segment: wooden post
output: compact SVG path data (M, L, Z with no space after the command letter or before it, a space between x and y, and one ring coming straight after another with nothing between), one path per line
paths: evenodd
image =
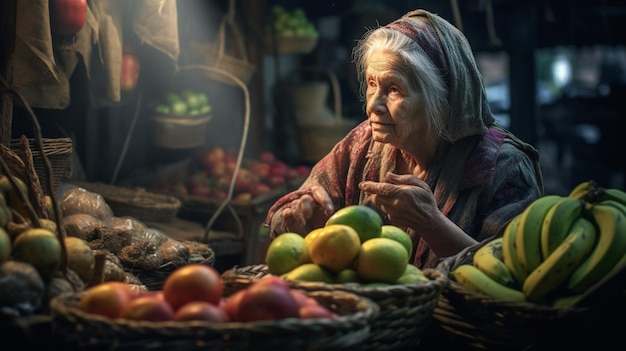
M1 2L0 9L0 76L11 85L9 61L15 47L16 4L16 0L6 0ZM13 108L13 97L3 89L0 92L0 143L7 146L10 145L12 122Z

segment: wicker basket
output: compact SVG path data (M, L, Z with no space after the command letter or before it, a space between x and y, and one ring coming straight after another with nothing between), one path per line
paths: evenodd
M380 308L380 313L376 319L372 320L370 336L358 350L399 350L416 348L420 342L431 321L432 313L447 279L441 272L430 269L424 271L431 281L425 283L419 283L404 285L392 285L384 287L368 287L300 281L289 281L291 287L309 291L326 291L334 293L349 292L365 297L375 302ZM241 267L236 266L222 274L226 295L241 289L268 274L267 265L255 265L251 266Z
M213 351L262 350L337 350L356 349L368 336L370 331L369 322L379 314L378 306L370 300L351 293L323 291L304 292L340 316L336 319L298 319L292 318L280 320L240 323L220 323L200 321L166 322L135 321L120 319L112 319L79 311L76 307L83 293L65 293L53 299L50 304L53 320L52 324L53 334L70 346L82 349L115 350L209 350Z
M43 151L50 163L51 168L52 182L52 189L55 195L59 187L59 184L70 178L72 170L70 160L73 148L72 138L42 138ZM35 170L43 190L46 195L50 195L47 190L48 175L42 154L35 139L28 139L30 149L32 154ZM10 147L20 158L26 157L24 156L20 139L12 139Z
M308 36L304 37L300 36L275 36L267 33L264 37L264 43L266 51L278 54L307 54L312 52L316 46L318 41L318 36Z
M181 203L179 199L173 196L150 192L138 187L133 188L106 184L97 182L75 182L74 184L88 191L100 194L111 208L116 216L130 216L142 221L167 223L175 219L179 209L181 208Z
M153 145L168 149L184 149L193 148L201 146L205 143L207 129L206 126L211 119L211 115L197 116L190 118L179 116L155 114L152 118L152 135Z
M585 343L597 345L609 339L615 327L608 324L609 318L602 317L602 310L585 307L560 308L528 302L509 302L466 290L450 278L449 284L445 287L433 312L434 321L432 335L439 335L436 340L446 340L455 345L454 348L488 350L541 350L574 348L579 349ZM456 255L442 260L436 268L447 276L453 269L462 264L471 264L473 255L486 241L468 248Z

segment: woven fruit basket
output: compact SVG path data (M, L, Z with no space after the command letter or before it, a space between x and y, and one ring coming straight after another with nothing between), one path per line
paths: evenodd
M607 316L608 308L594 308L587 306L557 307L529 302L509 302L467 290L452 279L448 279L448 283L444 289L433 312L434 321L430 333L431 339L444 340L454 345L453 348L488 350L540 350L574 348L578 349L585 344L598 346L615 337L615 325L611 325ZM436 268L447 276L453 270L461 264L471 264L473 255L486 241L467 248L456 255L442 260ZM623 305L619 310L624 311Z
M151 192L139 187L128 187L111 185L97 182L74 182L74 184L92 192L100 194L111 208L116 216L130 216L142 221L149 222L159 222L166 223L175 219L178 212L182 205L179 199L173 196Z
M115 350L209 350L213 351L224 350L232 351L243 350L335 350L360 349L360 345L370 334L369 322L379 314L378 306L371 300L346 292L315 291L304 293L339 315L336 319L317 318L313 319L302 319L292 318L271 321L218 323L205 321L163 322L137 321L121 319L111 319L101 316L86 313L76 308L83 293L62 294L51 301L53 335L64 340L67 345L82 349Z
M403 285L394 285L382 287L369 287L339 284L331 284L319 282L295 281L288 282L294 288L310 291L325 291L333 293L347 292L368 298L376 303L380 309L380 314L371 323L371 333L358 350L398 350L406 348L416 348L429 325L431 321L432 312L437 302L439 295L446 283L446 277L438 271L427 268L424 272L430 280L429 282ZM236 266L222 274L222 279L224 283L225 295L231 294L245 287L268 274L267 266L263 264L241 267Z

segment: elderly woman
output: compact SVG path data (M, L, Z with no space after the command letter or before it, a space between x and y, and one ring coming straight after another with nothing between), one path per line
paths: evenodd
M300 188L280 198L268 211L266 222L272 237L288 231L304 234L323 225L336 209L356 204L367 205L377 210L385 222L401 227L412 237L414 247L412 261L419 268L434 267L440 258L453 255L467 247L499 233L507 222L544 193L537 150L496 124L487 101L484 86L469 44L463 34L447 21L425 10L416 10L387 25L368 31L353 50L367 119L352 130L316 165Z

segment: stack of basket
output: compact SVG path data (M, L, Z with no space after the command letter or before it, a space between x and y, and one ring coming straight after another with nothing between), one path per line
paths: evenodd
M425 268L424 272L430 281L404 285L392 285L381 287L373 287L303 281L289 281L290 285L295 288L307 291L326 291L334 294L348 292L367 298L375 302L380 307L380 315L371 321L369 337L365 340L359 350L398 350L416 348L419 344L430 323L433 310L436 305L440 294L446 284L446 276L436 270ZM265 264L240 267L236 266L222 274L226 295L231 294L243 288L269 274Z

